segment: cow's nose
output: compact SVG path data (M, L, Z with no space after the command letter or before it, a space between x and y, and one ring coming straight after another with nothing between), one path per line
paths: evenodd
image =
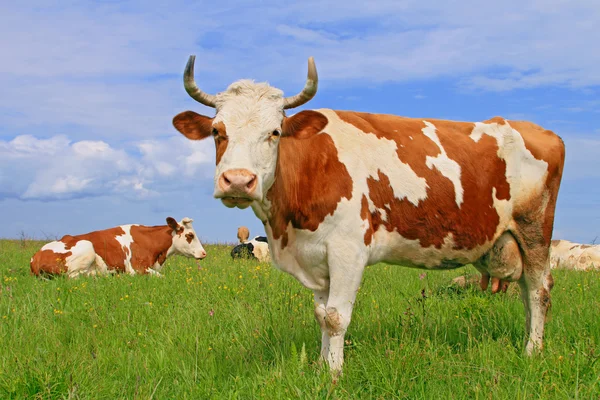
M207 255L206 250L205 252L204 250L200 252L198 257L195 257L199 259L204 259Z
M231 169L222 173L219 179L219 186L224 193L234 195L249 195L254 191L257 185L257 176L246 169Z

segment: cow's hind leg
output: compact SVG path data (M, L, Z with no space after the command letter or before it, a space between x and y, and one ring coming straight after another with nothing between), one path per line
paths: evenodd
M541 349L543 345L543 337L546 315L551 304L550 291L553 285L553 281L550 271L548 259L549 246L539 245L537 246L527 246L523 250L524 254L524 272L519 282L521 290L521 296L524 304L526 315L526 325L527 333L525 351L527 354L531 354L537 349Z
M523 273L519 281L521 292L526 314L526 328L527 334L526 338L525 351L528 355L543 347L543 338L546 315L551 304L550 292L553 286L553 280L550 270L549 256L553 218L553 214L546 208L545 212L531 212L525 215L520 215L515 219L516 225L515 236L519 243L523 260Z

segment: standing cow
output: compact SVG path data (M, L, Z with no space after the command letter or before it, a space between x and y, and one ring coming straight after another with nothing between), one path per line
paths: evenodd
M198 140L212 137L216 146L216 164L214 194L226 207L251 208L265 226L273 261L277 267L291 274L314 293L316 318L322 330L321 355L334 371L342 368L344 340L365 266L381 262L428 269L449 269L472 263L492 276L519 282L526 313L527 355L542 346L546 312L550 302L548 251L552 234L556 201L564 165L564 144L557 135L530 122L510 121L498 117L478 123L413 118L326 109L302 111L289 117L284 112L308 102L317 92L317 74L313 59L309 58L307 83L298 95L284 97L282 91L267 84L244 80L237 81L215 96L198 89L193 76L194 56L189 59L184 75L185 89L193 99L217 110L213 118L190 111L182 112L173 118L174 127L189 139Z
M207 255L192 226L193 219L185 217L180 223L168 216L166 225L148 227L141 225L125 225L75 236L66 235L62 239L45 244L32 258L30 263L31 271L34 275L55 275L65 273L72 278L82 275L104 275L109 273L124 272L133 275L146 273L159 276L166 258L173 254L179 254L201 260Z

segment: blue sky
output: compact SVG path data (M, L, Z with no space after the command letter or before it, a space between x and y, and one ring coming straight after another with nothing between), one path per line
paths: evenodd
M237 225L248 225L252 234L263 234L263 227L250 210L227 209L211 197L215 155L212 141L189 142L171 127L171 117L188 108L210 115L214 114L188 97L182 86L182 73L189 54L196 54L196 80L204 90L215 93L241 77L267 81L292 95L304 86L307 56L315 56L320 79L318 95L305 106L389 113L410 116L476 121L496 116L533 121L559 134L567 145L567 162L557 210L554 237L589 243L600 234L600 51L600 1L535 1L362 1L305 0L300 2L260 1L58 1L0 2L0 88L0 237L26 236L44 238L80 233L126 223L162 224L167 216L194 218L196 229L204 241L234 241Z

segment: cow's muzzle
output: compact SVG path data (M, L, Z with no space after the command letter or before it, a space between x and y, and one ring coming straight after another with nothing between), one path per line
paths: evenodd
M214 196L218 198L228 207L232 207L247 208L256 198L256 189L258 185L258 179L256 175L245 169L231 169L222 173L218 180L218 189Z

